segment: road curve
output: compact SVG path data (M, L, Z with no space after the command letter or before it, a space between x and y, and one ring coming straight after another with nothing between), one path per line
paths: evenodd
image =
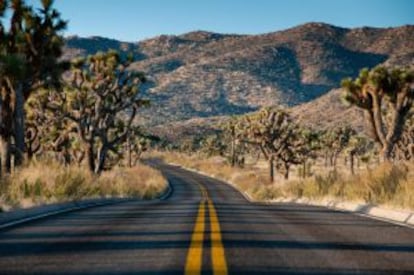
M135 201L83 210L54 216L0 231L0 274L201 274L380 274L414 274L414 230L395 225L325 208L290 204L267 205L250 203L239 193L231 187L216 180L169 165L160 165L160 168L170 181L173 189L171 196L165 200L143 202Z

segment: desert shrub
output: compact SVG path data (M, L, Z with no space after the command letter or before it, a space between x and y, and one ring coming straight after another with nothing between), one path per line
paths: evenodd
M88 193L89 185L91 184L88 180L86 175L77 171L64 170L61 174L58 174L55 180L55 185L53 189L53 195L59 200L67 198L70 199L78 199L84 197Z
M21 207L26 207L38 204L81 199L86 198L109 197L135 197L145 199L151 199L156 197L163 193L167 187L167 182L160 172L150 167L140 164L131 168L115 168L112 170L103 172L99 177L93 174L87 169L83 167L73 166L63 166L56 163L45 162L34 162L18 170L13 174L9 176L1 178L0 187L0 208Z
M408 180L408 171L407 166L403 165L395 165L388 164L378 167L375 171L375 173L369 173L368 178L369 182L368 183L369 191L367 200L374 203L385 203L393 200L394 196L399 190L401 185Z
M322 195L322 196L326 195L330 194L329 193L332 189L333 185L338 183L341 179L339 173L335 170L331 171L329 171L329 172L326 176L320 175L316 175L315 178L315 182L318 188L318 194Z

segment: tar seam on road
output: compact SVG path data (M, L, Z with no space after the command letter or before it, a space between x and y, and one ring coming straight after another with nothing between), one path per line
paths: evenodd
M202 266L202 257L205 226L205 205L207 201L210 220L211 242L211 252L213 275L227 275L227 264L221 235L221 231L219 221L213 202L209 197L206 189L203 185L199 184L202 195L202 199L199 205L198 214L196 220L189 250L186 258L185 275L192 275L201 274Z

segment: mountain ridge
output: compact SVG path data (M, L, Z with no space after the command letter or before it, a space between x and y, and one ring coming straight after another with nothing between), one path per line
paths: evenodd
M414 25L389 28L379 28L365 27L349 29L322 23L311 22L285 30L256 35L221 34L207 31L195 31L178 35L162 35L134 43L123 42L99 37L86 38L68 37L65 58L89 54L114 48L124 53L131 51L135 53L138 60L131 65L131 69L145 72L150 82L143 87L143 95L152 101L152 107L140 112L140 123L151 126L200 117L210 117L241 114L253 111L265 106L281 105L290 107L311 101L338 87L341 80L345 77L355 77L362 67L373 67L380 64L405 66L414 64Z

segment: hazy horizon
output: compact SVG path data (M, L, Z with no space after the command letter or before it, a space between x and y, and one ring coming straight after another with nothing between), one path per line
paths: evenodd
M252 1L221 0L199 1L183 0L174 2L165 0L142 1L130 0L125 0L121 2L112 0L101 1L95 0L82 1L78 0L60 0L55 2L55 7L62 13L62 18L70 22L64 36L75 36L83 37L98 36L130 42L134 42L162 35L177 35L193 31L201 30L217 33L249 35L268 33L287 29L310 22L320 22L346 28L352 28L364 26L382 28L414 24L414 16L411 11L414 10L414 1L406 0L368 0L361 2L357 0L336 1L320 0L299 1L301 0L281 1L260 0ZM39 0L29 0L28 3L35 6L39 6Z
M219 32L208 30L200 29L196 29L181 33L176 33L172 34L170 33L164 33L155 35L151 37L146 37L142 39L133 41L123 40L112 37L107 36L95 35L83 36L76 34L65 34L64 36L67 38L73 37L86 38L99 37L101 38L117 40L123 42L129 43L133 43L157 37L162 35L173 36L178 36L193 32L204 32L220 34L227 35L241 35L239 36L248 35L261 35L286 30L310 23L325 24L334 26L340 28L350 29L357 28L362 28L366 27L371 28L396 28L406 26L414 26L414 24L406 24L388 27L381 27L365 26L347 27L331 24L324 22L319 22L314 21L310 22L304 22L304 23L289 27L285 29L281 29L260 33L252 33L254 34L246 33L239 33Z

